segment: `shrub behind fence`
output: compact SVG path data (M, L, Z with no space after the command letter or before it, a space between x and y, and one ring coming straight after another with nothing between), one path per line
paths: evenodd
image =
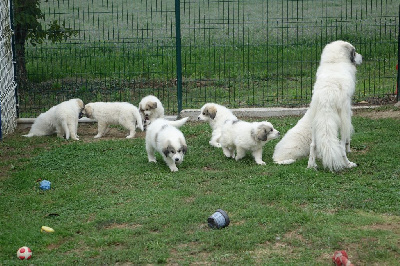
M182 41L182 108L199 108L206 102L212 101L233 107L297 106L309 103L321 52L326 43L339 39L351 42L364 57L364 62L358 69L358 80L354 102L382 103L395 94L398 33L399 28L399 5L397 0L356 0L350 1L300 0L296 1L268 0L243 0L189 1L181 0L180 5ZM175 0L148 0L134 1L128 0L102 1L49 0L40 4L46 15L46 20L55 19L80 32L76 37L60 44L44 43L40 45L26 47L26 58L30 84L20 90L20 112L23 117L35 116L52 105L73 97L80 97L84 102L95 101L128 101L136 105L144 95L153 94L160 98L170 114L177 113L175 24Z
M14 77L13 58L11 41L12 35L10 20L9 4L9 0L0 0L0 112L0 140L4 136L14 131L16 124L17 113L16 112L16 84L14 81Z

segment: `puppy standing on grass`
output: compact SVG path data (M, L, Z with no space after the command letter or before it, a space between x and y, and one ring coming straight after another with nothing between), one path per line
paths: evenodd
M162 156L165 162L169 167L172 172L178 171L176 164L180 164L183 160L187 150L186 140L182 132L178 128L182 126L188 119L188 117L175 121L170 121L160 118L155 120L148 126L146 134L146 149L148 157L149 162L156 162L155 151L158 151Z
M83 101L77 98L66 101L54 106L44 113L40 114L35 120L28 134L23 136L27 137L40 136L51 135L57 133L57 137L64 137L67 139L79 140L79 136L77 135L78 121L81 116L84 105Z
M129 135L125 138L134 138L136 131L136 124L139 129L143 131L143 126L141 117L137 108L133 105L129 103L125 102L96 102L92 103L85 104L84 114L86 117L97 120L98 124L98 134L93 138L99 138L103 136L108 130L108 125L120 125L124 127L130 131Z
M272 124L266 121L260 122L254 122L252 123L239 120L229 120L222 126L221 133L220 142L225 156L235 158L236 161L241 159L245 156L247 151L251 152L257 164L261 165L265 165L265 163L262 159L262 150L264 145L271 140L279 137L279 131L275 130ZM235 154L235 149L236 151L236 157Z
M200 115L198 117L198 121L204 121L208 122L212 130L212 136L209 144L220 149L221 145L219 142L221 135L221 129L224 124L226 120L237 120L237 117L227 108L221 105L213 103L207 103L203 105L200 111Z
M162 104L158 98L152 95L148 95L141 100L139 104L139 110L142 117L143 125L145 131L147 127L150 123L159 118L163 118L164 116L164 109Z

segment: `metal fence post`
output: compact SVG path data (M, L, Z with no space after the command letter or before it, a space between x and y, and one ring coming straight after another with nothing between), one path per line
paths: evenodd
M398 68L400 64L400 28L399 26L398 33L398 54L397 71L397 88L396 92L397 96L397 102L399 102L400 100L399 94L400 78L400 70ZM400 4L399 6L399 12L398 16L399 22L400 24Z
M180 0L175 0L175 7L176 29L176 72L177 90L178 112L178 117L182 109L182 72L181 51L181 38L180 17Z

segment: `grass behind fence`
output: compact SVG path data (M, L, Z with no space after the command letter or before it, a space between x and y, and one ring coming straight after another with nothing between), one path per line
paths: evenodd
M360 67L357 75L358 81L354 102L365 100L374 103L371 99L382 98L395 93L397 56L398 12L399 7L396 1L370 1L191 1L181 1L183 84L183 108L198 108L207 101L214 101L233 107L299 105L308 104L321 52L326 43L339 39L350 41L364 57L364 62ZM94 2L90 6L83 2L67 1L52 1L41 3L49 19L56 19L79 31L79 35L66 43L54 45L49 43L27 48L27 56L29 79L33 82L26 88L20 88L22 116L34 114L55 104L54 99L67 99L71 97L83 97L85 101L129 101L135 104L146 94L152 93L168 103L167 112L173 114L177 111L176 89L175 34L174 1L147 0L135 2L121 0ZM40 93L51 96L38 102ZM87 95L81 95L81 91L88 91Z
M189 123L181 128L188 142L188 152L178 172L172 174L159 155L157 164L148 163L142 134L131 140L120 138L94 140L96 125L78 128L81 141L65 141L54 137L23 138L21 129L1 143L0 181L0 223L2 230L0 237L0 263L7 265L19 264L15 251L25 244L33 250L32 264L113 264L117 263L150 264L164 263L175 264L265 264L284 265L291 264L330 265L334 251L345 249L355 265L377 264L382 265L396 265L400 258L400 250L398 244L400 238L399 179L398 151L400 147L396 137L400 129L399 119L389 118L372 119L357 115L353 119L355 130L352 140L352 152L348 157L359 166L337 173L306 169L307 157L291 165L281 166L273 164L271 160L273 149L278 140L274 140L266 144L262 154L267 166L258 166L249 155L238 162L224 157L221 150L211 147L208 143L211 133L209 126L202 123ZM206 220L218 208L225 209L231 220L230 226L221 230L209 230ZM283 134L297 122L299 117L269 119ZM52 182L50 191L39 191L38 179L46 179ZM39 233L42 224L56 229L54 234Z

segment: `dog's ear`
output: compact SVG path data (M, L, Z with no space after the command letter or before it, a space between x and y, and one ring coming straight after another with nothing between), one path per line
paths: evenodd
M90 105L86 105L84 108L83 113L86 117L91 118L92 118L93 113L93 109Z
M216 108L213 106L206 108L205 113L207 115L212 119L214 120L216 116L217 112Z
M157 107L157 102L148 102L146 108L147 110L147 108L150 109L156 109Z
M167 147L162 150L163 154L167 157L169 153L174 153L175 151L175 149L170 145L167 146Z
M268 135L271 131L271 129L269 126L265 125L260 125L254 130L253 128L251 131L251 136L257 141L265 141L268 139Z

